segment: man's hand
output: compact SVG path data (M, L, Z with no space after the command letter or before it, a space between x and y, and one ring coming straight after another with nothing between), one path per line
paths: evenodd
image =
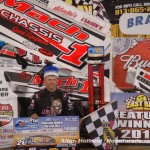
M34 119L38 119L38 115L35 113L31 115L31 118Z

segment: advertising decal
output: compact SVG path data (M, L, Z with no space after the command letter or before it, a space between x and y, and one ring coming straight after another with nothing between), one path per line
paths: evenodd
M14 0L9 0L11 1L6 0L5 2L1 2L1 11L0 16L1 24L5 29L1 31L2 36L9 38L22 45L28 48L29 43L33 43L35 44L34 48L30 48L30 52L35 51L39 54L41 52L37 49L42 48L47 50L54 54L54 58L59 63L65 66L67 64L67 68L76 70L75 69L79 70L83 69L86 65L85 61L87 53L87 46L97 46L101 45L107 48L109 44L109 38L105 37L105 34L101 32L97 32L97 31L93 29L91 30L88 26L84 27L84 25L77 24L77 22L73 22L70 18L64 17L54 13L50 8L42 8L38 5L33 4L26 1L18 2ZM10 30L11 36L7 34L6 30ZM27 45L27 41L30 41ZM78 54L79 50L81 52ZM18 45L13 45L16 46Z

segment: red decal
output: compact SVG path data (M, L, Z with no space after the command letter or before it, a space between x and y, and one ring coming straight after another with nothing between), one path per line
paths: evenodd
M69 27L69 25L65 23L58 20L57 20L51 19L53 20L50 20L47 24L52 27L60 31L64 31L63 30Z
M34 75L32 81L28 84L35 85L39 85L41 83L41 79L39 75L35 75L35 77Z
M23 80L29 80L31 78L31 74L28 74L24 71L19 74L19 78L21 78Z
M87 81L82 81L83 86L79 91L79 93L88 93L88 81L86 80Z
M80 27L78 27L74 25L70 27L63 32L70 35L73 35L78 32L80 31Z
M29 4L25 2L17 2L14 0L6 0L5 3L6 6L11 7L17 7L14 9L22 13L26 13L24 12L28 10L33 7Z
M150 75L149 74L145 74L144 77L149 80L150 80Z
M85 55L87 52L87 47L90 45L86 44L82 44L74 43L71 45L71 47L73 50L70 54L66 55L68 54L64 54L60 56L60 60L61 59L64 61L68 61L66 62L70 63L74 65L81 66L83 63L81 60Z
M11 111L12 110L12 106L9 104L0 104L0 111Z
M16 33L22 36L22 35L26 36L24 37L27 38L29 41L30 39L35 41L36 42L42 43L43 44L48 45L48 42L44 41L45 40L38 38L40 37L37 37L31 33L25 32L27 31L22 31L17 27L13 27L12 32Z
M20 48L15 48L16 53L20 56L26 56L27 52L24 50Z
M0 104L0 112L1 116L0 121L0 127L4 126L8 124L12 121L13 116L13 112L12 107L10 104ZM3 127L3 132L4 134L5 130ZM8 116L9 117L6 117L4 116ZM4 118L3 120L3 115L4 117Z
M72 86L76 87L78 82L78 79L74 79L74 77L69 77L67 78L60 78L58 81L58 85L61 86L69 86L69 87L71 86L74 87Z
M41 48L39 48L38 51L43 54L47 56L52 57L53 55L54 54L49 51Z
M59 86L64 86L64 82L65 83L67 79L65 78L59 78L58 83Z
M84 41L89 38L89 35L83 32L80 33L75 36L75 38L80 40L83 41Z
M30 16L30 17L35 19L43 23L46 23L50 18L48 15L44 14L43 13L38 11L34 9L32 10L27 12L26 15Z
M43 62L41 61L39 56L35 55L32 55L32 62L36 64L39 64Z
M78 80L77 79L73 79L73 77L69 77L65 85L68 86L76 86L78 82Z
M16 57L15 53L12 51L7 50L3 49L1 51L0 49L0 53L6 55L14 57Z
M44 13L43 13L37 9L34 9L34 5L31 5L26 2L17 2L14 0L6 0L5 5L9 7L11 7L18 11L22 13L26 13L25 14L33 19L37 20L45 24L47 23L47 25L56 29L59 31L60 31L71 36L76 35L73 37L81 41L85 41L89 36L86 32L82 31L81 32L81 28L77 26L73 25L71 25L72 23L69 24L61 21L57 19L52 18L48 15ZM7 18L9 17L6 15L10 15L8 14L4 14L2 15L6 17ZM14 15L13 13L11 17L14 17ZM6 13L5 11L4 13ZM17 17L19 17L18 15Z
M90 36L84 32L82 32L80 27L73 25L72 26L65 30L64 33L71 35L69 36L77 34L75 37L75 38L81 40L79 41L84 41ZM80 31L81 31L81 32L80 33Z

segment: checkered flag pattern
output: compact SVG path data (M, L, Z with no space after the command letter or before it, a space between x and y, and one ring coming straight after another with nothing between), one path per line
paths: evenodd
M114 141L118 139L117 130L117 126L118 126L117 122L118 114L117 101L114 101L97 110L93 112L86 117L85 116L84 121L87 131L88 132L92 142L93 142L94 146L100 150L106 150L104 149L110 150L112 149L112 145L108 143L110 138L107 138L108 140L104 139L104 134L106 127L103 126L103 123L107 124L108 129L114 135L112 139L114 143L113 142L113 148L116 147L117 147L117 143L118 142ZM108 133L110 135L112 135L107 132L106 134L108 137Z
M131 103L129 102L135 101L136 98L132 96L130 97L126 100L125 99L126 104Z

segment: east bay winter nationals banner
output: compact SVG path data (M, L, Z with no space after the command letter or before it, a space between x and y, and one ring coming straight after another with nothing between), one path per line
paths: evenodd
M150 94L148 93L111 93L111 100L117 100L118 106L119 115L118 120L119 141L119 143L142 143L147 144L145 143L150 143L150 129L149 131L150 125Z

